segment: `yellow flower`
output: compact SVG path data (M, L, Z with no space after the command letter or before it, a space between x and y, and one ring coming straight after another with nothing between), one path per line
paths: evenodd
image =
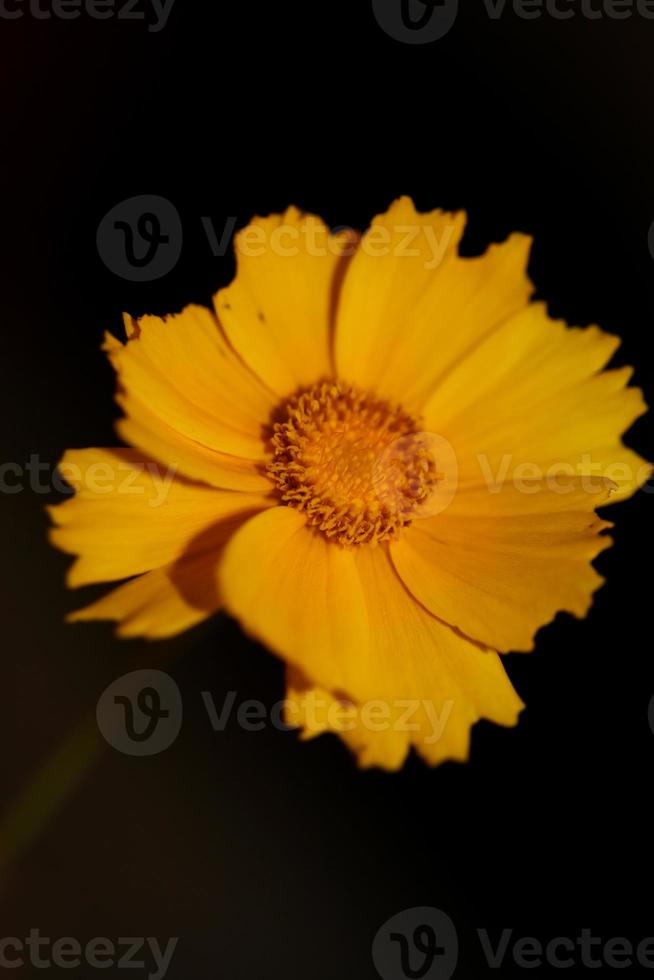
M518 233L474 259L458 255L465 214L420 213L403 197L361 237L330 233L321 220L290 209L283 215L254 220L237 238L238 271L234 282L216 295L213 311L192 305L175 317L126 319L127 343L107 337L106 347L119 381L120 436L135 449L77 449L66 453L60 469L78 493L53 511L52 542L78 557L68 573L69 586L130 579L96 603L70 616L74 620L117 619L119 636L165 637L178 633L223 607L288 663L287 719L307 736L336 729L364 766L400 767L412 745L429 764L468 757L471 725L482 718L513 727L523 706L506 675L498 653L532 650L535 632L561 610L584 617L602 580L590 563L610 543L594 508L630 495L650 476L650 467L621 442L621 435L646 408L639 390L627 386L631 369L603 370L620 342L596 327L575 330L549 318L543 304L530 302L532 286L526 274L530 239Z

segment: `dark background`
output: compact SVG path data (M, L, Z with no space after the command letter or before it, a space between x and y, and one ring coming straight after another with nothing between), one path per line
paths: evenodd
M536 654L508 657L508 670L528 708L516 730L477 725L470 764L431 770L412 760L401 774L359 773L335 736L304 745L278 731L213 733L199 696L203 689L273 703L283 695L283 667L223 616L164 644L114 641L110 625L64 626L63 615L87 598L64 590L65 558L46 544L45 496L28 490L2 498L3 693L0 726L3 808L19 798L25 839L4 868L0 934L25 937L31 927L50 937L180 936L170 980L323 980L375 978L369 947L381 923L401 909L425 904L446 910L458 927L463 948L457 978L486 975L473 932L478 926L547 938L578 935L585 926L604 938L654 936L650 835L654 742L647 716L654 685L650 621L651 497L644 493L613 511L616 545L597 562L608 580L585 623L563 616L540 633ZM654 278L647 233L654 216L652 109L654 102L654 20L522 20L510 13L490 21L480 0L467 0L451 33L432 45L402 45L380 30L368 2L238 4L177 1L165 30L153 34L140 22L1 20L2 144L2 458L24 465L33 452L52 465L67 446L114 445L113 377L99 350L103 329L119 329L121 311L165 313L208 298L233 275L232 259L212 256L200 219L240 221L294 203L335 223L363 227L399 193L411 194L420 208L463 207L469 211L471 249L518 229L535 235L531 274L553 313L579 325L596 322L625 338L616 363L633 363L652 403L651 342ZM24 829L56 794L57 776L28 795L38 770L88 715L111 680L144 664L169 668L183 692L186 719L179 740L163 755L132 759L104 748L39 829ZM113 205L136 194L161 194L175 204L184 225L184 250L175 270L156 282L135 285L115 276L100 259L94 241L99 221ZM652 443L652 421L639 420L627 441L646 456Z

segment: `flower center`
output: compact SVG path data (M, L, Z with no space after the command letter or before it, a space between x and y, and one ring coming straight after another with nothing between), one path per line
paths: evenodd
M409 523L433 491L438 479L435 462L416 420L401 409L356 388L330 382L321 382L294 396L282 405L271 439L273 458L266 471L276 485L284 502L306 513L309 524L316 526L327 536L346 546L379 542L396 536L401 528Z

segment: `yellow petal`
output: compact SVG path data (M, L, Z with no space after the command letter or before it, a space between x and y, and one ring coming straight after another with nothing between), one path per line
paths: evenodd
M321 534L307 529L304 517L296 510L283 506L274 508L248 521L232 539L226 549L220 569L221 588L227 609L241 620L246 630L284 656L302 665L308 662L316 668L312 675L329 684L337 676L346 687L358 670L351 651L365 651L367 640L367 624L364 600L355 565L354 554L331 543Z
M376 217L346 271L338 305L336 340L336 363L340 377L401 404L412 411L419 409L442 375L500 323L526 304L533 288L525 273L531 240L524 235L513 235L502 245L494 245L480 258L460 258L457 247L465 225L465 214L436 211L420 215L408 197L397 200L386 214Z
M210 550L223 538L225 527L231 527L270 504L271 500L262 495L218 490L178 479L174 471L150 460L144 460L137 451L125 449L68 450L59 465L60 472L77 492L71 499L48 510L57 526L50 531L52 542L63 551L80 556L68 572L68 584L72 587L97 582L118 580L175 562L185 554Z
M416 522L390 548L395 568L410 591L428 610L468 636L501 651L533 649L534 633L562 610L581 617L588 613L593 593L604 581L589 563L612 542L598 533L610 525L596 517L592 509L606 502L610 490L590 492L579 479L565 479L550 487L536 484L530 488L506 484L496 493L484 491L459 495L445 512Z
M216 549L206 553L183 558L175 565L150 571L118 587L96 602L67 616L69 622L104 620L118 621L117 635L124 638L141 637L161 639L173 636L201 622L218 609L221 604L216 582L215 570L220 557L219 542L215 541Z
M125 319L129 340L123 347L112 343L105 346L118 375L119 384L125 394L124 405L129 412L132 397L181 435L211 450L257 460L264 459L263 428L270 418L276 399L241 362L227 343L212 312L200 306L189 306L180 314L162 319L148 315L136 321Z
M221 488L254 492L267 492L271 487L270 481L262 472L263 462L218 452L188 438L162 420L156 413L151 411L137 397L118 394L117 400L125 412L125 418L119 420L116 427L119 434L124 441L137 448L149 457L175 466L180 475Z
M646 408L640 389L627 386L632 369L602 371L620 341L596 328L573 329L548 317L544 305L535 303L505 323L451 370L434 392L422 411L426 430L437 432L452 444L458 460L461 485L535 477L557 472L606 478L619 485L610 502L627 497L650 476L651 466L622 444L619 437Z
M407 715L406 707L403 712L383 702L369 702L365 708L342 696L338 697L327 690L316 686L299 670L291 667L287 671L287 688L284 719L288 727L299 728L302 740L309 740L326 733L338 734L356 758L360 768L381 768L391 771L398 771L404 765L410 748L410 733L402 730L413 722L408 716L406 722L402 722L402 714Z
M299 387L333 375L331 348L331 324L338 268L352 238L346 234L332 236L320 218L289 208L284 214L255 219L236 236L237 275L232 284L218 293L215 299L215 308L231 344L253 371L281 397L288 395Z
M250 520L234 536L226 547L220 570L221 589L227 607L248 630L312 679L317 687L365 707L372 699L386 703L392 718L393 750L381 764L395 765L410 743L430 762L467 758L470 726L483 717L504 725L515 725L521 705L496 654L480 648L432 616L414 600L399 580L384 548L342 549L306 527L300 514L289 508L275 508Z

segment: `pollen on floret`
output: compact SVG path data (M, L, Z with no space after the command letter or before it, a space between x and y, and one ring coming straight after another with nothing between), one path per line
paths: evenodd
M307 522L341 545L348 546L377 543L397 536L401 528L410 523L417 510L430 496L438 480L435 460L421 438L419 420L376 396L352 386L324 380L294 395L281 406L270 439L272 459L266 468L284 503L306 513Z

